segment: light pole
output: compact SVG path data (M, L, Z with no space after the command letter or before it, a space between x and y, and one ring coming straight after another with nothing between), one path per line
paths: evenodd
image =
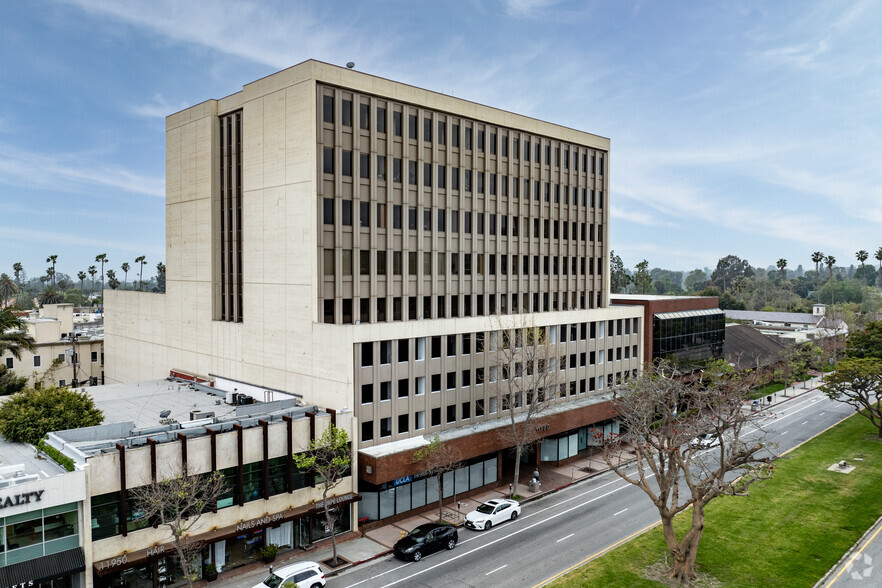
M71 332L70 337L72 344L73 348L72 361L73 373L73 377L71 383L71 387L75 389L78 385L77 372L77 362L78 358L76 344L80 334L78 333Z

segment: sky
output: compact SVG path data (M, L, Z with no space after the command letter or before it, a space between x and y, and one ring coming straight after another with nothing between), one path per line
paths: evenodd
M352 60L358 70L611 138L610 171L611 247L630 270L645 258L650 266L683 271L714 266L729 253L764 268L786 258L789 268L813 268L812 251L835 256L839 265L857 264L855 252L864 248L873 256L882 245L882 5L866 0L723 1L391 0L317 2L228 0L203 1L38 0L3 3L0 45L0 271L12 275L12 263L21 262L29 278L44 274L48 255L58 255L57 271L74 277L106 252L111 269L146 255L145 278L164 257L165 116L200 102L233 94L249 82L311 58L342 66Z

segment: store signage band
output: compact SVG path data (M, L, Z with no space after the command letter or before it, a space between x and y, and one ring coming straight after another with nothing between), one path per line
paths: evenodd
M46 491L41 490L40 491L36 491L7 496L4 498L0 498L0 509L22 505L31 503L33 497L33 502L40 502L42 494Z

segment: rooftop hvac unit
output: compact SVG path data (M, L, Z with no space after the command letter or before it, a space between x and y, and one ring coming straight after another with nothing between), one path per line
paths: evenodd
M216 414L212 411L190 411L190 420L197 420L210 418L214 418Z

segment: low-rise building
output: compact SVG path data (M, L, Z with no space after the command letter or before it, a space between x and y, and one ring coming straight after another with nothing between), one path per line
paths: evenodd
M99 322L82 323L83 318L75 321L73 304L48 304L22 318L29 332L36 342L36 348L33 352L22 349L20 360L7 351L0 358L4 365L18 376L28 378L29 386L53 385L66 386L97 385L104 382L104 340L103 325Z

